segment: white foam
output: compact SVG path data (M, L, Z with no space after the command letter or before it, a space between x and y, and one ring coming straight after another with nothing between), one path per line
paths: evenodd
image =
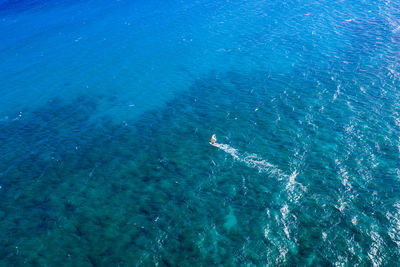
M371 231L370 236L373 241L370 247L370 252L369 250L368 255L371 260L373 264L373 266L382 266L383 259L382 259L380 251L383 245L383 241L379 234L377 232L373 231Z
M238 151L234 148L233 148L226 144L222 144L217 143L213 144L212 145L219 148L229 154L235 159L240 160L239 156L238 155Z
M348 204L345 202L340 198L338 202L339 202L340 206L336 205L335 207L341 212L343 212L343 209L344 211L346 205Z
M283 219L287 219L286 218L289 213L288 205L286 204L280 209Z
M326 241L327 235L325 232L322 232L322 235L323 241Z
M297 170L294 170L291 174L289 178L289 181L287 185L287 188L290 189L291 192L293 192L295 183L295 178L296 178L298 174Z
M288 175L284 173L278 168L274 165L270 163L266 160L261 158L255 154L251 154L245 153L242 154L238 152L238 150L232 147L227 144L222 144L216 143L211 145L217 147L222 150L231 155L234 159L244 163L249 167L258 169L259 172L263 172L267 173L271 175L275 175L279 178L287 177Z
M340 85L338 85L337 88L336 92L334 93L332 102L334 102L337 98L340 93Z
M296 169L290 174L286 187L286 189L289 195L289 200L296 202L301 198L302 194L302 192L306 191L306 187L305 187L300 183L295 180L298 174L299 174ZM295 190L297 186L300 190Z
M286 235L287 239L290 239L289 229L286 223L285 222L283 223L284 227L283 228Z
M400 246L400 202L397 202L394 204L395 210L396 208L395 212L391 213L392 212L387 212L386 217L389 220L390 224L390 228L388 234L392 240L392 241L396 243L399 248Z
M279 257L276 261L276 263L278 263L282 261L283 262L286 260L286 256L289 251L288 250L286 247L278 247L280 253Z
M267 238L268 238L269 232L270 231L268 227L264 229L264 237Z
M341 181L344 187L345 185L346 189L347 190L353 189L352 188L352 186L350 182L349 181L350 177L347 170L346 169L341 163L340 161L336 159L335 162L336 164L339 168L339 172L338 172L341 177L342 177L342 181Z

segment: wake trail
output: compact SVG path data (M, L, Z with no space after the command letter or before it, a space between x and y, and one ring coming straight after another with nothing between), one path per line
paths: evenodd
M249 167L258 169L259 172L266 173L276 176L279 178L283 178L288 177L288 175L284 173L284 172L274 165L270 163L266 160L262 158L255 154L241 153L236 149L226 144L214 143L216 144L210 144L222 150L228 154L230 154L234 159L246 164Z

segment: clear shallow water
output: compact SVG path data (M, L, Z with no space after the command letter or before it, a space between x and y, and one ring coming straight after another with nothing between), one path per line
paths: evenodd
M205 1L175 1L97 2L89 1L1 3L0 79L2 83L0 103L0 238L1 242L0 259L4 265L32 264L37 265L206 265L335 265L397 265L399 261L400 231L399 107L398 78L399 16L400 6L388 1L346 2L321 2ZM212 133L218 134L217 147L207 144Z

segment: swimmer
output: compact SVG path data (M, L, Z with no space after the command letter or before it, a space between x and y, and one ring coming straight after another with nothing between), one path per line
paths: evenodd
M216 143L217 139L215 134L213 134L210 141L210 144L213 145Z

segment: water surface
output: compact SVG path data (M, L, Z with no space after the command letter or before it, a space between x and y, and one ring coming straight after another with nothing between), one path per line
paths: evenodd
M194 265L360 265L393 266L400 262L400 170L398 166L400 147L399 63L400 6L392 1L376 1L246 1L55 1L0 1L0 79L1 83L0 114L0 260L3 265L139 266ZM217 134L218 142L214 147L208 143L212 133Z

